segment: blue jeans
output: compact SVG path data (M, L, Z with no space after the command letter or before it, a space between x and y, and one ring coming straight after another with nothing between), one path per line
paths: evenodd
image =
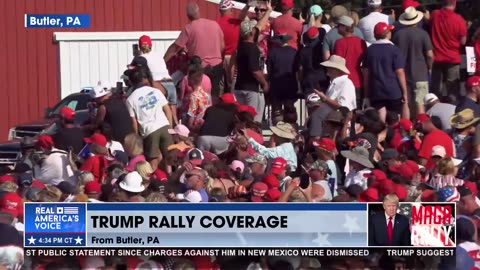
M175 84L172 82L161 82L162 86L166 89L167 93L167 100L169 105L177 105L177 93Z

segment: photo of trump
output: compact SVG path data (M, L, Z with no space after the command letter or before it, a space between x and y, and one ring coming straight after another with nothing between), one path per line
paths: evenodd
M383 211L377 213L369 216L369 223L368 246L411 246L411 236L409 219L405 216L398 213L399 207L399 198L394 194L385 195L383 202Z

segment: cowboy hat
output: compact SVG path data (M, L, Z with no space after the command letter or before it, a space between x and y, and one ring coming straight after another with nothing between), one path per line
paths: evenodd
M347 68L346 66L346 62L344 58L336 55L332 55L328 60L321 63L322 66L334 68L339 70L347 74L350 74L350 72Z
M457 129L463 129L468 127L474 124L480 120L480 118L479 117L475 117L473 110L467 108L455 114L450 117L449 122L451 126Z
M369 153L367 149L363 147L356 147L351 150L343 151L341 151L341 155L346 158L358 163L368 168L373 168L374 166L370 160L369 159Z
M399 22L400 24L408 26L408 25L412 25L416 24L422 20L424 15L422 12L416 11L418 10L414 7L408 7L403 14L401 14L399 18Z
M289 124L281 121L274 126L271 126L270 129L274 134L280 137L288 139L293 139L295 138L295 134L294 136L295 131L293 127Z

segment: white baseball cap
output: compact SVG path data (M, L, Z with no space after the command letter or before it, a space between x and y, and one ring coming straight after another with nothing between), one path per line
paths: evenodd
M319 104L321 101L321 99L319 95L315 93L311 93L311 94L307 96L307 106L308 104L312 105L315 104Z
M430 93L426 95L425 94L424 101L424 105L426 105L439 99L435 94L431 93Z
M382 0L368 0L368 5L371 6L377 6L382 4Z
M100 80L90 93L91 93L92 98L99 98L111 93L111 90L112 86L109 81L104 80Z
M184 194L184 199L190 202L194 203L198 203L202 201L202 199L201 195L198 191L192 190L187 190Z
M432 150L431 156L433 157L434 156L441 156L439 157L444 158L446 155L446 151L444 147L440 145L437 145L433 147Z

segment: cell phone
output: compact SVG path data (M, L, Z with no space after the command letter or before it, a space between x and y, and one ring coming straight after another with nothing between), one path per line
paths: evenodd
M303 189L306 189L310 184L310 176L307 174L302 174L300 177L300 182L299 186Z
M140 51L139 46L138 44L133 44L132 47L133 56L135 57L139 55L140 55Z
M116 85L116 93L119 94L123 92L123 82L117 82Z

